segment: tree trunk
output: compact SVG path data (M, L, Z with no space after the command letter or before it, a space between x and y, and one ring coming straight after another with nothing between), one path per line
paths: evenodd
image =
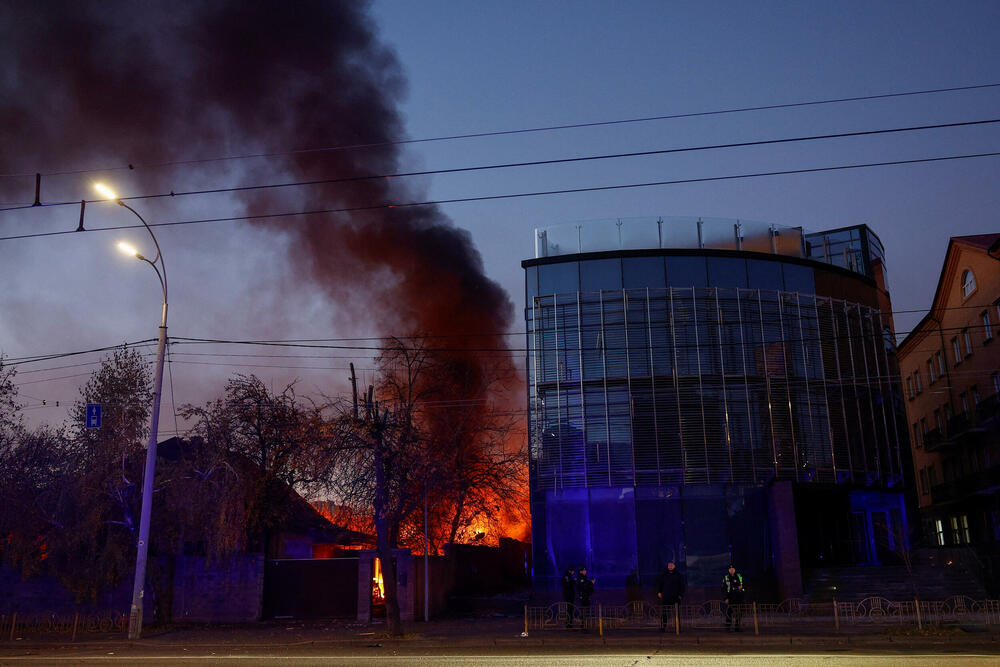
M460 493L455 506L454 513L451 524L449 538L448 542L454 544L460 524L461 515L464 509L464 503L466 495L466 491L463 489Z

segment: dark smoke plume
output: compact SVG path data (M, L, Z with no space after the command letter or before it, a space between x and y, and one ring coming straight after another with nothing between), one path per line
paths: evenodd
M242 181L330 178L390 173L399 167L401 153L389 143L404 136L398 106L406 85L394 53L378 41L365 4L351 0L157 2L5 1L0 2L0 67L0 173L74 169L129 163L136 166L132 181L153 189L172 188L163 171L142 167L167 161L224 154L268 153L304 148L376 144L366 149L298 153L294 157L190 167L215 184L226 170L238 169ZM513 306L502 288L483 274L482 261L465 231L457 229L435 206L425 206L271 223L296 239L295 269L326 292L340 311L362 315L385 333L448 335L448 346L502 349ZM410 200L416 195L401 180L380 179L245 195L246 213L360 206ZM0 185L4 200L14 196L6 185ZM469 352L465 361L475 367L477 355ZM78 192L68 198L93 197L89 192Z

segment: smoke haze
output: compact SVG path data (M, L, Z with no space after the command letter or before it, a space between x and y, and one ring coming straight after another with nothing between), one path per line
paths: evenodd
M394 53L378 41L365 3L300 0L293 2L1 2L0 51L4 65L0 88L0 173L27 176L0 180L0 200L23 202L34 186L32 173L131 165L113 177L128 182L128 194L251 183L367 176L391 173L399 168L402 155L391 143L404 137L398 108L406 83ZM449 347L506 348L502 335L512 316L512 303L499 285L484 275L482 261L467 232L456 228L434 205L257 222L295 251L287 263L292 277L319 287L340 315L375 325L381 333L448 335ZM412 200L420 194L401 180L383 178L338 184L253 191L239 196L236 204L248 215L327 208L357 207ZM42 201L92 199L91 175L43 177ZM267 153L364 144L365 149L300 152L286 157L161 168L160 163L222 155Z

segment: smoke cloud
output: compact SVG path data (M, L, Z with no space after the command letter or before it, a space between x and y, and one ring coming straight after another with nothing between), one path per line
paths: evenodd
M0 50L3 66L0 93L0 173L82 169L109 164L132 164L131 183L154 190L175 187L154 164L200 157L362 145L369 148L302 152L286 157L184 166L184 177L206 187L237 176L245 183L390 174L401 166L400 150L389 143L404 138L398 106L405 92L405 81L395 54L378 40L364 2L323 0L170 2L116 1L25 2L0 0ZM512 315L512 304L502 288L484 275L482 261L467 232L456 228L436 206L422 206L257 223L290 235L296 256L289 266L302 279L321 287L339 311L377 325L382 333L448 335L448 347L505 348L503 336ZM409 201L420 194L400 179L381 179L240 194L246 214L363 206ZM17 180L17 194L9 178L0 184L3 200L22 199L31 185ZM67 198L93 197L90 192L71 192ZM480 357L470 351L466 362L476 366Z

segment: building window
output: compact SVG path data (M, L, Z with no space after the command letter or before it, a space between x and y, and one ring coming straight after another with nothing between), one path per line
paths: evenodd
M918 370L914 372L914 377L915 381L916 391L918 394L922 392L922 383L920 374Z
M913 424L914 442L915 447L919 448L922 446L921 431L919 422Z
M936 535L937 539L937 543L940 547L945 545L944 530L942 521L938 518L935 522Z
M937 486L937 481L935 467L936 466L932 465L927 467L928 482L931 487Z
M942 420L941 411L938 409L934 411L935 425L937 430L943 432L943 424Z
M941 352L936 352L935 355L937 361L938 367L939 377L944 377L946 371L945 366L944 357Z
M996 394L1000 394L1000 373L994 372L992 375L992 380L994 392ZM978 402L978 395L977 397L977 404Z
M963 514L958 517L958 531L959 543L970 544L971 542L971 534L968 517L967 515Z
M932 385L935 382L936 378L934 365L931 359L927 359L927 365L929 376L929 381Z
M928 489L926 469L921 469L919 477L920 481L921 495L928 495L929 491Z
M980 396L977 385L973 385L970 390L973 400L974 405L978 406L980 402Z
M963 331L963 337L965 342L966 352L966 356L971 355L973 351L972 348L971 338L968 328Z
M921 431L921 441L923 442L925 438L928 431L925 417L920 419Z
M989 311L984 310L981 314L982 323L984 328L984 340L989 341L993 338L993 334Z
M952 416L951 408L949 404L945 404L943 407L944 420L946 425L951 420Z
M913 379L912 377L907 377L907 392L910 400L914 399L915 397Z
M976 290L976 283L974 275L970 270L965 270L962 275L962 292L963 298L966 298Z
M959 529L958 518L955 516L950 516L950 534L952 544L961 544L961 539Z
M964 392L960 394L960 400L963 414L968 414L969 410L968 397L967 393Z
M951 339L952 348L953 348L954 361L956 364L962 361L962 357L959 343L957 336Z

